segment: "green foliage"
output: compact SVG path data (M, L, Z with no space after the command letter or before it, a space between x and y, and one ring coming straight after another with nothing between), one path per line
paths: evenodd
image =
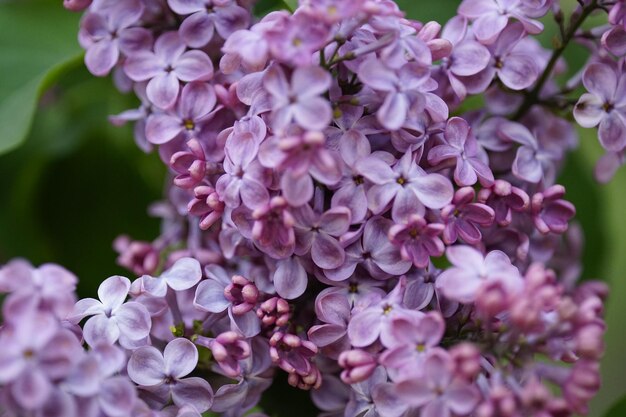
M128 273L115 265L115 254L111 246L113 240L118 234L126 233L136 238L149 240L158 235L158 221L147 216L147 205L160 198L165 169L156 155L145 155L135 145L130 127L116 128L108 123L107 116L138 105L135 99L123 96L115 90L110 79L93 78L82 66L68 72L44 95L34 120L32 131L24 145L13 152L0 156L0 189L4 190L0 204L0 264L16 256L27 258L35 264L54 262L62 264L80 277L79 293L83 296L92 296L101 281L110 275Z
M297 8L298 4L298 0L282 0L282 1L287 8L288 9L292 11L293 11Z
M78 16L64 10L58 1L40 0L17 0L0 2L0 50L2 54L0 61L0 124L0 153L13 149L26 138L36 109L37 100L46 87L53 83L56 78L68 68L80 61L81 51L76 42L78 22Z
M605 417L622 417L626 416L626 396L623 396L618 402L614 404L604 416Z

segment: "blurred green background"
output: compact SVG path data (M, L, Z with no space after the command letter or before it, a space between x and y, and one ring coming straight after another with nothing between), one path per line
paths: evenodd
M161 197L165 171L156 154L146 155L137 148L133 140L131 127L115 128L108 123L107 116L138 105L134 96L117 93L110 78L96 78L87 73L82 63L82 54L76 40L79 15L64 11L59 0L0 0L0 190L0 264L14 257L24 257L36 264L51 262L62 264L81 277L79 291L83 296L93 294L99 283L109 275L127 273L115 265L115 254L110 244L117 235L125 233L137 239L151 240L158 234L159 223L147 215L147 206ZM609 283L612 291L608 306L607 352L603 364L603 387L593 404L591 416L626 416L626 402L620 400L626 391L626 302L619 297L626 297L626 231L626 169L621 170L610 184L602 186L593 181L593 165L602 153L593 131L581 132L581 147L570 156L561 179L568 189L568 198L575 203L586 237L584 256L584 278L599 278ZM401 7L413 18L424 21L435 20L442 22L454 14L459 1L449 0L429 1L397 0ZM585 50L574 46L565 54L572 72L578 69L585 63ZM555 26L546 20L547 28L542 40L548 46L555 33ZM263 6L272 6L272 0L262 0Z

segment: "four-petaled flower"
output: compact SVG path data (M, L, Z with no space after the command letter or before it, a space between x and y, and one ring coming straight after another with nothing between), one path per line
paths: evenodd
M178 406L192 405L200 412L206 412L210 407L213 400L213 391L207 380L197 377L185 377L195 369L198 362L198 350L192 342L183 338L175 338L165 346L163 353L153 346L144 346L135 350L128 361L127 372L132 381L154 395L166 401L171 397L172 401Z

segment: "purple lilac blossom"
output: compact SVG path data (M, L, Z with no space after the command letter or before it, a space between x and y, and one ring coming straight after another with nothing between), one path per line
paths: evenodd
M500 416L507 415L567 416L584 413L599 386L599 363L604 347L603 304L609 292L602 283L577 285L581 237L573 220L576 210L555 180L577 138L568 117L580 82L588 91L572 111L582 126L599 127L599 139L607 151L596 171L606 181L624 161L621 101L626 20L624 1L606 5L608 24L584 32L564 30L554 51L541 48L534 36L544 29L538 19L548 13L567 22L557 0L464 0L449 23L411 21L392 0L302 0L294 14L281 9L255 18L250 0L92 1L64 1L68 9L85 11L79 37L89 70L97 76L112 73L119 89L136 92L142 106L111 119L117 124L134 120L136 140L144 151L156 150L169 171L165 200L150 209L162 222L161 235L150 241L116 240L119 262L139 278L112 277L103 282L97 298L75 301L76 277L58 266L33 267L23 261L12 261L0 270L0 292L5 293L0 331L0 407L11 416L197 417L208 410L230 417L266 416L256 409L280 372L293 388L312 391L312 401L326 417ZM560 54L572 39L587 46L592 56L580 74L563 84L555 77L566 69ZM567 23L573 27L598 7L598 2L581 2Z

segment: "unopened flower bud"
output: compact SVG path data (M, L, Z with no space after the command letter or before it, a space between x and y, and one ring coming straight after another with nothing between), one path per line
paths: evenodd
M338 360L339 365L344 369L341 374L341 379L348 384L354 384L365 380L371 376L377 366L376 359L366 351L358 349L342 352Z

